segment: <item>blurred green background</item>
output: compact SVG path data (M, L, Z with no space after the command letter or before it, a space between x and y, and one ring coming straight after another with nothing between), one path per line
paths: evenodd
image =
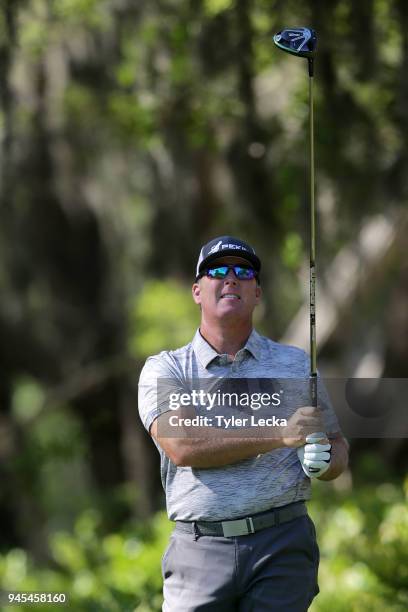
M272 338L308 348L308 197L307 170L308 82L306 63L276 51L272 41L274 31L300 24L315 27L320 39L315 74L315 113L318 226L318 333L320 370L326 376L406 378L408 366L408 210L408 4L402 0L137 0L1 0L0 9L0 590L67 592L71 609L79 612L122 611L152 612L161 609L161 558L172 526L165 517L157 451L138 420L136 383L146 355L188 343L200 319L189 293L200 245L219 234L235 234L255 245L263 263L263 305L257 310L256 328ZM350 470L333 483L316 483L310 510L316 522L321 551L320 592L311 612L400 611L408 609L408 447L405 439L352 440Z

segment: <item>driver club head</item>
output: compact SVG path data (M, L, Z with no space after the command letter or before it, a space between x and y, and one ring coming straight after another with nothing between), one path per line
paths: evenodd
M307 58L312 58L314 57L317 45L317 36L315 30L303 27L298 27L296 28L288 28L280 31L274 35L273 39L276 46L284 51L297 56Z

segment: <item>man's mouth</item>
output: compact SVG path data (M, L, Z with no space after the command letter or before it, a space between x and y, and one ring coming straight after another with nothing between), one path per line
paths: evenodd
M221 295L221 299L240 299L240 296L236 294L232 293L224 293L226 294Z

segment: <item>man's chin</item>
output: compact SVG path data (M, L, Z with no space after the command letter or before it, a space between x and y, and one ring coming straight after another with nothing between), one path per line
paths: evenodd
M248 316L248 313L245 313L242 307L242 303L239 301L234 301L230 300L232 301L228 303L220 303L217 309L218 316L222 318L227 317L227 318L232 317L244 318Z
M218 306L218 310L227 311L232 311L236 312L237 310L241 310L242 307L242 303L240 299L233 299L221 298L219 301Z

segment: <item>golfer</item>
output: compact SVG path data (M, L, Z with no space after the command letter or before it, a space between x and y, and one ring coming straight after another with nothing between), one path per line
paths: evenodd
M313 408L298 381L309 379L309 358L305 352L297 348L280 344L260 335L253 327L253 313L261 298L260 274L261 263L253 248L242 240L229 236L220 236L203 245L199 257L191 296L202 312L200 326L191 342L178 350L162 352L147 359L139 380L139 411L143 424L153 438L161 457L161 472L169 519L176 523L162 561L164 612L216 611L221 612L302 612L307 610L319 590L317 582L319 555L314 526L304 505L311 495L310 479L333 480L345 470L348 460L348 444L341 434L335 415L325 394L319 394L319 408ZM255 384L275 380L294 381L287 394L294 406L278 436L248 435L239 428L245 418L236 419L233 438L221 416L215 423L214 398L203 409L197 394L188 406L185 392L194 381L236 380ZM281 388L279 383L270 410L277 414ZM316 443L307 443L306 436L314 432L325 432ZM170 385L171 394L164 392L163 380ZM170 434L172 429L179 431L181 426L184 435ZM243 417L244 412L237 409L234 414ZM218 435L223 426L226 435Z

